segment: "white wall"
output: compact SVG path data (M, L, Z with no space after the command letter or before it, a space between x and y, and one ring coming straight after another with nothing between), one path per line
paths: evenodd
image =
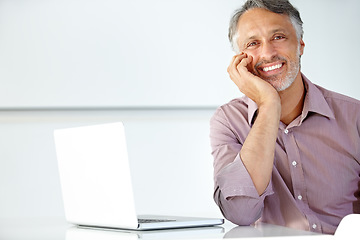
M238 0L227 0L227 5L219 0L150 0L32 0L24 1L0 0L0 80L4 88L0 88L0 107L75 107L143 106L214 106L223 102L233 90L231 83L223 84L221 80L226 79L226 65L231 54L227 41L227 28L228 20ZM218 79L217 83L209 79Z
M133 170L135 193L141 199L137 204L142 212L152 212L188 215L219 216L220 214L212 199L212 158L210 154L208 126L209 119L218 104L225 103L238 93L226 74L226 67L230 60L231 53L219 53L225 48L227 52L229 48L225 35L206 52L203 48L204 57L209 61L205 67L197 68L196 61L191 71L197 74L201 71L208 71L205 79L194 79L187 85L193 95L197 92L208 100L213 97L217 100L193 103L186 98L186 91L175 91L176 99L169 105L167 101L172 95L167 93L167 87L171 92L178 82L171 78L161 88L150 86L146 79L138 78L131 88L123 92L130 99L140 86L147 86L139 92L146 94L138 102L126 104L116 102L113 109L101 108L111 102L106 93L98 94L91 90L94 95L90 102L77 104L73 106L87 105L88 109L71 109L72 102L68 99L82 100L84 92L78 90L60 94L55 91L57 86L65 88L51 69L59 70L58 66L46 61L44 71L27 78L23 77L35 70L22 63L31 63L28 53L33 51L31 44L23 44L19 50L12 44L11 37L0 31L1 51L0 106L0 193L0 217L21 217L64 216L52 135L53 128L83 125L83 124L124 121L126 126L131 164ZM305 53L302 59L302 70L313 82L356 98L360 99L358 66L360 66L360 30L358 26L360 22L360 0L293 0L294 5L300 10L304 22L305 38ZM41 0L17 1L1 0L0 9L12 9L13 14L27 14L38 7L42 8L41 4L52 4L64 9L60 1L53 0L49 1ZM213 16L215 23L218 16L222 20L216 27L220 34L226 34L229 15L242 1L226 1L214 0L211 6L218 4L222 10ZM0 29L7 29L7 34L12 34L11 26L3 17L12 15L8 12L0 14ZM55 99L58 103L65 100L65 110L55 109L62 104L54 104L47 109L40 109ZM188 49L181 49L186 46L177 45L177 50L173 54L175 58ZM155 97L156 108L146 109L151 97ZM45 55L47 45L37 44L37 49ZM35 39L17 38L15 42L29 43ZM153 62L161 64L166 60L159 58L155 54ZM159 8L163 2L171 7L168 0L156 0ZM72 83L67 80L63 83L71 89ZM106 89L112 93L117 91L111 86ZM16 54L2 57L11 50ZM48 92L43 90L42 86L52 88ZM69 72L60 72L60 76L66 76ZM106 101L99 104L101 97L105 97ZM40 79L35 77L45 75L49 77ZM206 43L208 39L202 37L201 42ZM198 36L192 38L199 44ZM14 30L14 34L21 34L21 31ZM208 1L202 1L205 9ZM122 68L110 65L111 69ZM46 42L50 45L55 46L54 42ZM93 96L86 91L86 97ZM183 105L188 106L182 109L178 107ZM189 4L197 1L185 1ZM36 30L42 26L33 26ZM162 107L172 105L169 109ZM208 91L210 85L212 90Z
M331 90L345 94L355 98L360 99L360 88L359 75L357 72L360 65L360 44L357 43L360 36L360 13L360 1L356 0L294 0L293 3L300 11L301 16L304 23L304 40L306 45L304 54L302 58L302 72L312 81Z

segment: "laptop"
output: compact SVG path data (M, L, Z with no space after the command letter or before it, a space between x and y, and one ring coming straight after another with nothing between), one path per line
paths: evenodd
M66 220L70 223L83 227L98 228L124 229L131 230L148 230L191 227L213 226L223 224L224 220L220 218L185 217L146 215L138 216L136 212L128 155L127 150L124 126L122 122L110 123L54 130L55 147L59 170L61 187L64 205Z

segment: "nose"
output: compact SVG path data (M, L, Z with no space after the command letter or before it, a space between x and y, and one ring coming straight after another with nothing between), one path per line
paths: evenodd
M262 44L261 51L261 56L260 58L265 60L269 60L269 61L273 59L277 54L276 48L270 43L272 42L265 42Z

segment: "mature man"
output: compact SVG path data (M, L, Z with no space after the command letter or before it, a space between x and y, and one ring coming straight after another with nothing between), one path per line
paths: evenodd
M310 82L300 71L300 59L303 54L305 45L303 39L302 21L298 11L286 0L249 0L234 15L230 23L229 37L236 53L227 69L231 79L245 96L234 100L218 108L210 122L210 134L214 164L214 178L215 184L214 199L227 219L239 225L247 225L259 221L323 233L334 233L341 219L347 214L360 213L360 101L329 91Z

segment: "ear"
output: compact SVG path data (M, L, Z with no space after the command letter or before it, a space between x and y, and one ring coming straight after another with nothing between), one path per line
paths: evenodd
M305 44L303 40L304 39L300 39L300 43L299 41L300 47L300 56L302 56L304 52Z

